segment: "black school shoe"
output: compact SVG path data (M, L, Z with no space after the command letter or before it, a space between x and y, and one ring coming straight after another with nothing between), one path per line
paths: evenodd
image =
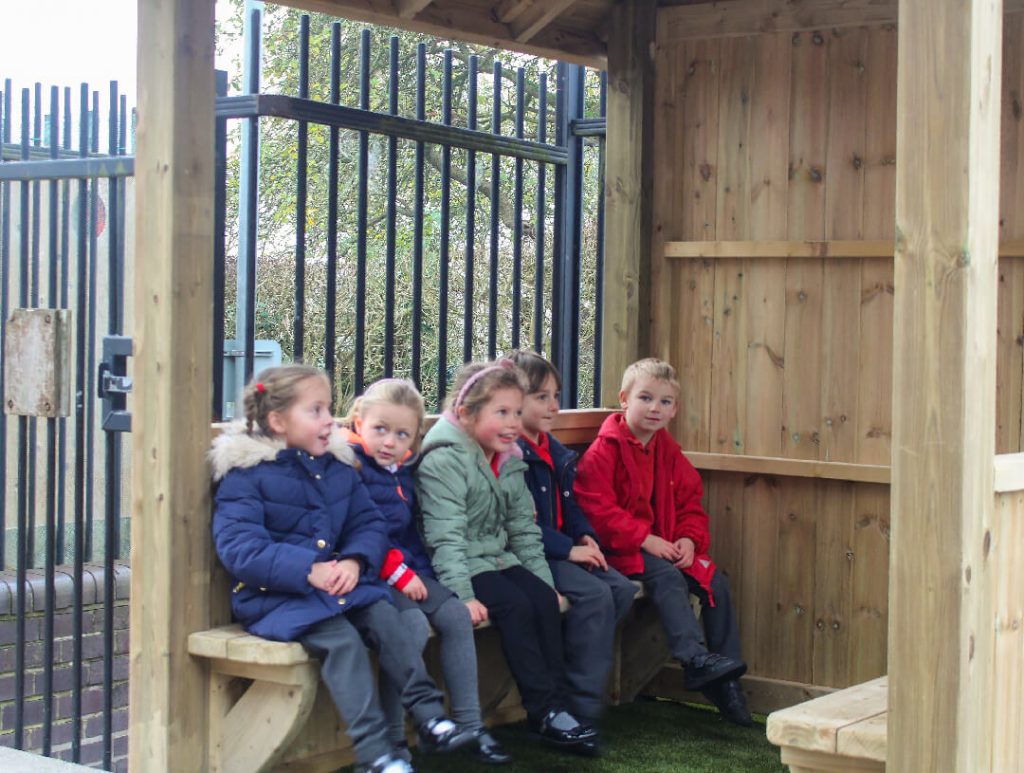
M475 735L472 731L464 730L451 720L442 716L427 721L420 725L417 730L420 741L420 750L426 753L446 753L454 751L475 742Z
M531 729L544 740L557 746L568 747L578 747L583 744L596 740L596 732L592 727L582 724L572 715L566 711L552 709L538 721L530 721Z
M738 681L734 679L730 679L711 684L702 690L703 694L717 707L724 718L742 727L753 727L753 721L746 704L745 696Z
M685 667L685 686L687 690L699 690L717 681L736 680L746 672L747 668L746 663L715 653L706 652L694 657Z
M476 748L473 755L482 763L495 765L506 764L512 761L512 757L504 751L496 739L486 730L486 729L482 728L475 732Z

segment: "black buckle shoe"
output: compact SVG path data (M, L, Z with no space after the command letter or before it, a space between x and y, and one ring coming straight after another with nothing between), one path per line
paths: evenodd
M717 707L724 718L742 727L752 727L754 723L746 704L745 696L738 681L734 679L720 681L708 686L702 692Z
M534 732L544 740L558 746L575 747L583 743L596 739L596 731L591 727L580 723L575 717L563 710L551 710L536 723L532 723Z
M474 754L479 761L488 764L497 765L506 764L512 761L512 756L505 752L496 739L485 729L481 728L475 732L475 737L477 745Z
M685 667L685 687L689 690L699 690L712 683L724 680L736 680L746 672L747 668L746 663L715 653L702 653L691 660Z
M475 739L474 733L464 730L451 720L445 717L438 717L422 723L418 729L418 735L420 739L420 749L427 753L446 753L454 751L472 743Z

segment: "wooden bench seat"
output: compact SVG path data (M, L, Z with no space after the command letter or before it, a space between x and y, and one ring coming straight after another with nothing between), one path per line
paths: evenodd
M318 694L320 665L298 642L277 642L249 634L237 623L189 634L188 651L194 657L207 659L210 677L209 692L211 735L210 771L241 772L270 770L306 725ZM239 696L238 679L251 681ZM510 692L506 687L494 703L499 703ZM491 628L487 621L476 627L477 631ZM569 606L563 597L561 611L565 612ZM326 711L333 716L335 711L332 703Z
M829 694L770 714L767 723L767 740L781 748L781 760L795 773L854 771L885 771L888 677L883 677Z

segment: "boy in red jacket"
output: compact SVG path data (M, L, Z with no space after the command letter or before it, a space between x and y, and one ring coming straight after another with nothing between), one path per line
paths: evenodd
M709 558L708 516L701 506L702 484L698 473L681 452L681 448L665 428L676 414L679 388L672 365L650 357L627 367L619 396L623 413L607 417L597 438L579 462L574 491L577 500L594 527L609 562L622 573L641 581L660 613L673 656L686 668L686 689L702 690L728 720L747 727L752 722L738 678L747 670L741 658L738 631L727 580ZM701 600L704 637L688 601L691 592Z

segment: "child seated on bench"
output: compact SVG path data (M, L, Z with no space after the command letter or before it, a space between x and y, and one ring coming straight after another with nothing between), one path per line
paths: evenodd
M580 722L567 709L559 598L543 553L539 530L534 520L534 504L523 475L525 468L517 445L524 388L520 374L510 360L493 363L470 363L456 375L445 413L426 435L416 475L416 491L422 514L424 534L438 578L468 606L474 625L489 619L497 629L507 663L517 684L531 729L544 740L583 753L594 753L594 729Z
M718 571L708 554L710 544L708 516L701 506L702 481L666 428L676 413L680 387L671 364L649 357L626 368L619 397L623 413L607 417L596 439L579 462L575 488L575 496L594 527L612 565L642 583L658 609L674 657L686 668L685 688L702 691L729 721L748 727L752 722L738 678L747 670L741 658L738 631L726 577ZM688 598L691 592L700 598L706 646Z
M452 719L476 737L476 754L481 761L494 765L512 761L482 724L477 679L477 665L473 626L467 606L436 579L414 518L415 498L413 478L414 450L419 441L425 412L423 399L411 380L388 378L373 383L354 402L342 425L350 428L349 442L361 464L360 470L368 492L387 522L389 550L379 576L391 586L392 601L400 612L407 636L422 651L429 634L428 621L440 637L440 663L451 701ZM385 673L381 680L381 702L389 722L392 741L406 756L404 712L397 687Z
M280 641L298 640L321 661L321 674L345 723L359 764L372 773L403 773L413 768L396 755L377 696L367 645L377 652L381 669L400 686L403 704L416 720L422 747L430 751L449 751L471 743L474 737L443 715L443 697L426 671L421 654L404 630L386 584L377 578L387 549L386 525L352 465L353 455L331 416L331 388L325 373L303 364L266 369L244 389L245 422L232 426L216 439L210 452L214 481L219 481L213 527L217 553L233 579L232 609L236 618L249 633Z
M603 711L609 674L613 664L616 627L629 611L636 593L635 585L615 569L609 566L592 527L579 507L572 492L576 469L577 454L563 446L550 432L559 411L561 378L555 366L536 352L516 351L511 356L527 382L522 415L522 431L518 442L527 466L526 479L534 500L545 553L557 589L572 603L563 623L567 678L571 688L570 707L580 720L596 726Z

